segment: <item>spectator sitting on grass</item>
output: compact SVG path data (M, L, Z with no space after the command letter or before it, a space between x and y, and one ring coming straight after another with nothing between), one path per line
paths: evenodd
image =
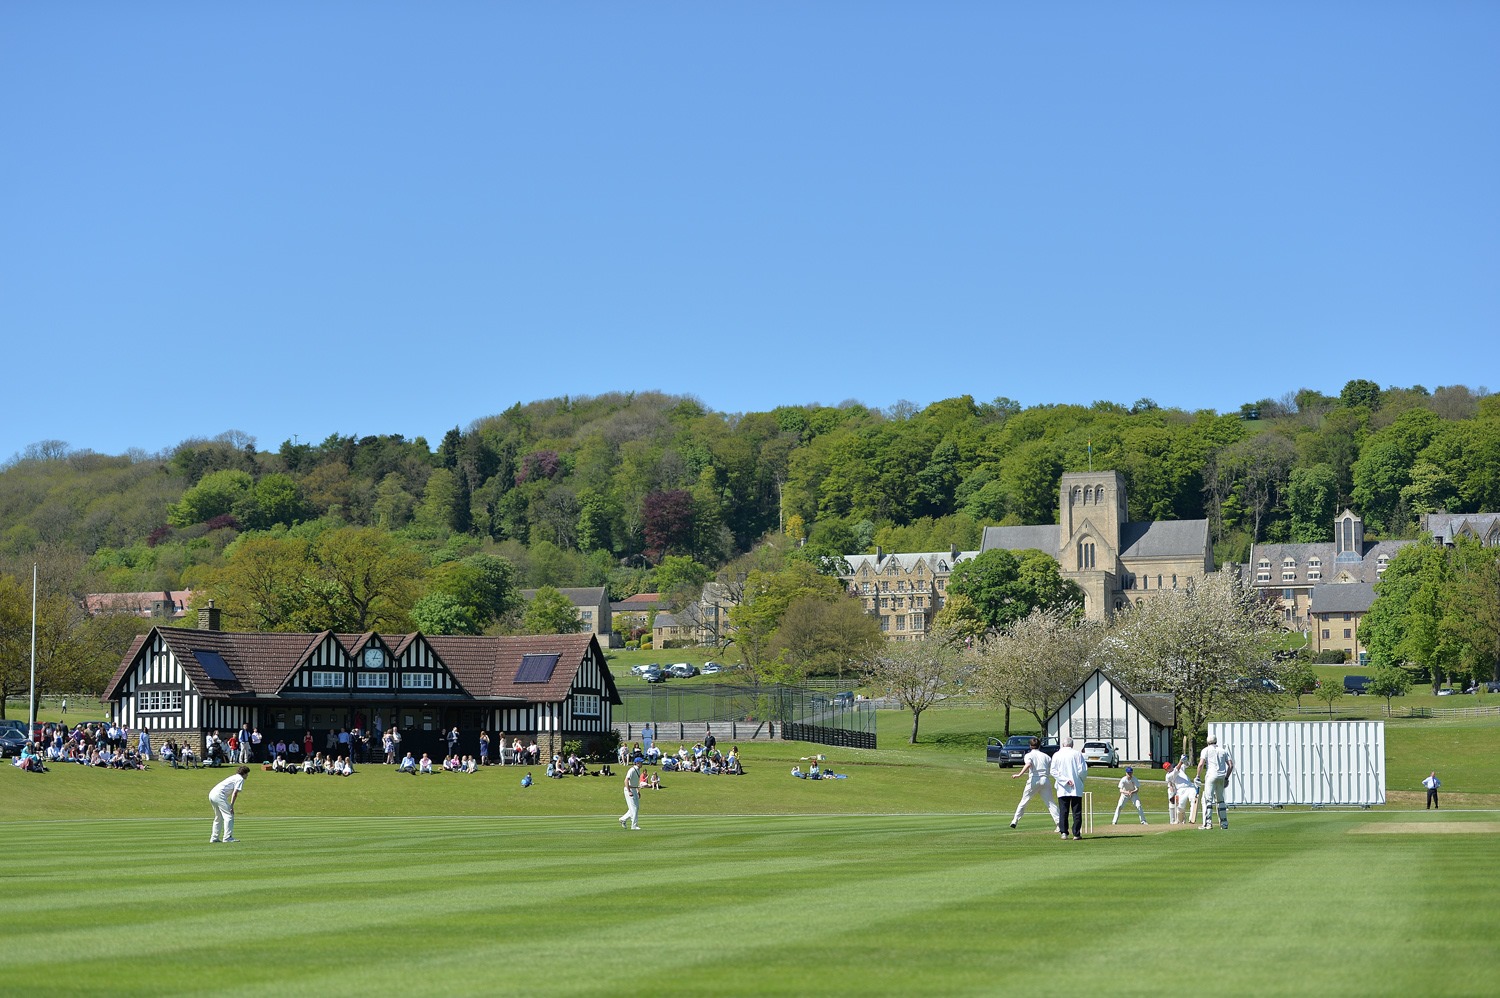
M428 753L425 752L417 764L417 773L429 775L433 774L433 763Z
M417 763L412 753L408 751L401 761L398 772L408 772L414 775L417 773Z

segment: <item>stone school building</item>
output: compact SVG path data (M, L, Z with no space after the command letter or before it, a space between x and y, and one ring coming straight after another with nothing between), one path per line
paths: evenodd
M612 730L612 707L621 702L596 635L590 633L506 637L357 634L224 632L211 627L215 611L200 611L200 629L157 627L134 640L105 691L112 719L133 731L149 731L154 746L170 737L202 747L209 732L217 729L225 739L243 724L271 740L300 741L311 730L316 751L324 751L329 731L358 728L372 732L400 728L403 749L440 758L447 750L445 732L460 729L460 753L478 755L479 731L529 741L534 736L545 757L569 740L602 737ZM372 759L380 759L378 740L372 738Z

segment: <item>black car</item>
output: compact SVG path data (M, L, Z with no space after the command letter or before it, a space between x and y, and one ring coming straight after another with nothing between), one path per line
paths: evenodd
M11 720L0 721L0 758L11 756L18 756L27 741L26 727L22 722Z
M986 762L1005 767L1024 764L1024 756L1030 749L1030 739L1038 736L1024 735L1013 735L1003 742L993 737L989 738L986 750ZM1054 755L1060 746L1055 739L1044 739L1040 747L1043 752L1049 756Z

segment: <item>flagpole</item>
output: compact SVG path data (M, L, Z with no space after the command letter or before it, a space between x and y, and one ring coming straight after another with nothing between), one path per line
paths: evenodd
M37 563L33 565L33 594L31 620L30 677L30 693L28 738L34 736L36 725L36 617L37 595Z

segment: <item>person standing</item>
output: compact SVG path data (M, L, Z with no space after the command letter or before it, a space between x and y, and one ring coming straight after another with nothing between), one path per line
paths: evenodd
M489 766L490 737L487 730L481 730L479 738L479 760L478 764L481 766Z
M1201 754L1195 774L1195 780L1202 779L1206 773L1202 803L1203 817L1202 829L1210 829L1213 825L1213 809L1216 804L1221 828L1227 830L1227 809L1226 796L1227 781L1233 770L1233 761L1228 751L1219 745L1216 736L1210 735Z
M1140 787L1133 775L1133 767L1127 766L1125 770L1125 775L1120 779L1118 785L1120 794L1111 824L1117 824L1121 809L1128 802L1132 803L1137 811L1142 825L1147 824L1141 802L1139 797Z
M209 794L209 800L214 809L214 819L211 833L210 844L220 841L220 831L222 826L222 842L233 843L238 841L233 835L234 806L238 796L250 771L248 766L242 766L237 769L236 773L217 784Z
M67 713L67 698L63 697L61 700L61 713L66 716Z
M622 828L628 827L632 830L639 830L638 816L639 812L639 799L642 762L635 759L627 770L624 780L624 793L626 804L626 813L619 818L619 822Z
M451 755L457 753L457 748L460 736L458 727L454 726L450 731L447 736L448 753Z
M265 738L256 726L251 732L250 739L252 751L252 755L249 761L256 762L270 761L261 755L261 747Z
M1432 771L1428 777L1421 782L1426 789L1426 809L1438 809L1438 789L1442 783L1437 777L1435 771Z
M1010 778L1029 777L1010 827L1014 830L1025 812L1033 794L1039 794L1044 800L1055 827L1059 820L1058 805L1050 781L1050 759L1040 748L1040 739L1034 736L1030 741L1030 748L1023 758L1024 767Z
M1073 747L1073 739L1065 737L1051 762L1051 772L1058 800L1060 815L1058 825L1060 837L1066 840L1069 836L1069 817L1071 813L1072 839L1081 840L1083 796L1088 767L1082 753Z

